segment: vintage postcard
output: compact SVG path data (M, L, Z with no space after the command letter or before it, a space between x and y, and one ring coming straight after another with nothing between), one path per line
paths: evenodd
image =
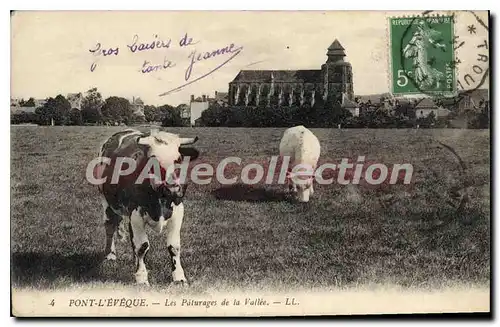
M11 313L17 317L192 317L339 316L432 313L490 313L491 259L490 48L489 11L410 11L12 11L11 16L11 287Z

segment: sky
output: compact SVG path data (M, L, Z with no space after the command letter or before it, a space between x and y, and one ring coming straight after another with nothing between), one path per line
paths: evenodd
M228 84L242 70L319 69L326 60L327 47L337 38L346 51L346 58L353 66L354 94L361 95L389 92L390 85L389 17L400 17L418 14L418 12L372 11L233 12L125 11L87 11L34 12L15 12L11 20L11 97L28 98L44 98L61 94L83 92L96 86L105 98L112 95L130 98L139 96L147 104L155 105L189 103L190 94L213 96L215 91L228 92ZM472 14L460 12L454 30L466 44L456 51L461 61L458 76L470 73L478 55L478 46L489 33L479 25ZM232 45L233 50L242 48L240 52L227 53L203 59L203 54ZM139 44L155 42L167 44L169 39L169 47L138 51ZM190 66L193 50L201 60L194 63L188 81L185 74ZM186 34L192 43L181 46L180 42ZM487 24L487 12L475 12ZM192 83L164 96L159 95L188 83ZM473 24L478 26L474 34L468 32L467 27ZM157 65L162 67L148 73L142 71ZM203 78L196 80L226 62L220 68Z

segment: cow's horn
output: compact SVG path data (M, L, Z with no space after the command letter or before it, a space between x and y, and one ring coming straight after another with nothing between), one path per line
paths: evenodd
M194 138L180 138L180 144L183 145L192 144L198 141L198 137L197 136Z

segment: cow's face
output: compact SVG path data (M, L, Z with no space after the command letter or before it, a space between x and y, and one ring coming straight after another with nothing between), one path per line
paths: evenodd
M173 165L182 161L183 156L189 156L190 160L194 160L198 156L198 152L195 148L182 147L187 144L191 144L196 142L198 138L182 138L175 134L161 131L155 131L153 130L149 136L139 138L138 144L149 146L148 157L154 157L159 161L160 165L169 175L165 176L169 186L169 190L173 193L183 195L183 188L181 187L179 179L175 169L171 169Z
M292 181L290 182L294 185L294 189L296 193L297 200L300 202L309 202L310 195L312 194L312 189L313 185L314 177L309 174L299 174L289 171L286 176Z
M313 178L309 178L304 182L306 183L301 183L297 185L297 197L299 202L309 202L310 194L311 196L311 189L313 181Z
M159 131L157 132L152 132L150 136L143 137L138 140L139 144L145 145L149 147L148 156L151 157L155 157L163 168L166 169L176 162L179 159L180 155L179 149L180 145L180 139L178 135L165 132Z

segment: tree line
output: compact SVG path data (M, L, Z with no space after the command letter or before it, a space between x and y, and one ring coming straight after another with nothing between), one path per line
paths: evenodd
M341 107L339 101L334 102L325 102L319 97L314 105L306 104L302 106L279 106L276 97L269 108L265 106L247 107L235 107L223 106L217 103L212 103L207 110L203 111L196 125L211 127L288 127L302 124L310 127L327 128L337 128L339 124L344 128L412 128L416 127L425 128L439 128L452 127L449 122L457 117L457 113L452 111L451 115L445 118L436 116L432 113L425 117L415 117L415 112L411 104L395 105L392 114L382 108L374 110L367 110L371 103L359 103L362 114L355 117L347 110ZM62 95L47 99L43 106L36 108L35 112L23 112L11 114L11 124L31 123L42 125L107 125L130 125L148 122L159 123L163 126L190 126L189 118L182 118L182 112L190 109L184 104L174 107L167 104L160 106L144 105L144 115L135 115L133 107L127 99L115 96L111 96L104 100L96 88L86 91L82 99L80 110L72 107L69 101ZM489 101L480 101L479 110L469 110L461 114L467 125L461 127L485 129L490 127L490 106ZM22 100L18 103L24 107L36 107L35 100L31 98L26 101Z
M133 106L128 99L121 97L113 96L103 99L102 95L95 87L86 92L82 98L80 109L72 108L71 104L64 96L60 94L53 98L49 97L43 105L35 109L35 112L25 112L15 113L11 115L11 124L31 123L42 125L87 125L130 125L147 122L159 122L164 126L184 126L186 121L181 118L181 111L185 105L180 105L176 107L167 104L160 106L144 105L144 116L134 114L134 110ZM23 107L35 107L35 102L32 97L27 101L22 100L18 103Z
M337 128L339 125L344 128L443 128L452 127L451 120L457 118L457 114L453 112L449 117L436 117L432 111L427 117L416 117L415 113L410 104L399 104L394 106L392 114L383 108L378 108L374 110L366 110L372 103L360 103L361 115L353 116L350 111L341 107L340 103L325 103L320 99L311 106L307 104L300 106L279 106L275 104L270 106L238 107L222 106L216 103L211 104L207 110L203 111L197 125L209 127L289 127L301 124L314 128ZM463 114L468 128L489 128L489 104L485 103L479 111L470 111Z

